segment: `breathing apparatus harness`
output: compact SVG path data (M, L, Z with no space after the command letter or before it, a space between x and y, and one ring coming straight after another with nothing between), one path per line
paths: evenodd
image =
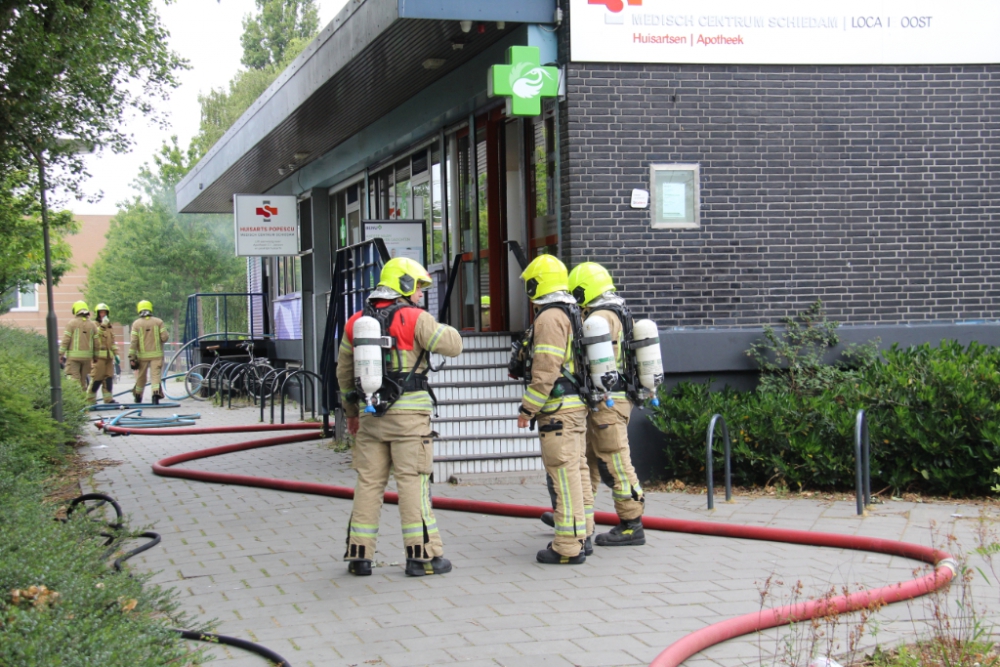
M587 361L583 346L583 325L579 306L563 302L554 302L541 307L536 314L536 318L548 309L560 309L570 321L573 334L572 338L571 351L575 373L571 373L563 366L561 370L562 376L557 379L550 395L557 398L569 394L577 394L590 408L595 409L593 402L595 395L589 377L582 369L586 369ZM531 371L533 360L533 326L527 329L520 337L512 340L510 360L508 364L508 370L510 377L530 383L532 378ZM540 410L537 414L551 414L563 407L561 402L554 409L546 411Z
M375 417L382 417L402 395L408 392L427 391L436 409L437 399L429 383L428 373L436 369L431 365L428 350L422 350L414 365L408 372L404 370L386 370L392 368L392 350L398 351L396 341L389 333L395 315L403 308L416 308L407 298L405 303L395 303L384 308L375 308L370 301L366 302L363 311L364 316L372 317L379 322L382 336L378 339L355 339L352 345L376 345L384 350L383 363L382 386L376 393L378 400L373 404ZM358 389L351 392L346 398L351 401L357 401L360 396ZM428 366L422 372L417 370L425 360Z
M601 311L609 311L617 316L622 326L622 368L619 373L619 380L610 390L617 392L624 391L626 395L633 404L641 410L644 406L643 386L639 378L639 366L636 351L641 348L659 344L659 339L655 337L638 340L634 340L634 319L628 307L623 303L605 303L588 309L591 314ZM583 344L600 341L584 339Z

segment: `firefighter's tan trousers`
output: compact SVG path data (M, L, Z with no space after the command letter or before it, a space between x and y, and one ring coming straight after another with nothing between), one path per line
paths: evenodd
M399 497L398 503L406 558L425 561L444 554L443 545L431 506L430 484L433 462L433 445L429 415L417 413L389 413L381 417L362 414L353 450L353 466L358 472L344 560L374 559L384 492L392 469L395 478Z
M594 530L593 507L593 491L584 480L589 479L586 458L586 430L587 410L558 411L550 415L539 415L537 419L543 463L554 490L556 499L554 512L555 534L551 548L561 555L570 557L578 555L583 546L583 542Z
M587 427L587 456L591 487L595 494L604 474L613 484L612 494L616 512L621 520L631 520L642 516L644 506L642 501L643 493L631 461L627 429L633 405L627 400L615 400L614 407L609 408L602 404L597 412L589 412Z
M76 359L68 358L65 363L65 370L66 376L77 381L80 385L82 389L87 390L87 376L91 373L92 361L90 358L82 359Z
M96 403L98 387L102 389L102 395L105 403L110 403L114 402L112 391L114 372L114 359L101 357L93 366L91 372L91 381L88 398L90 403Z
M163 357L152 359L138 359L138 368L135 372L136 381L132 393L141 401L143 395L147 377L147 372L150 376L150 380L152 393L162 397L161 379L163 364Z

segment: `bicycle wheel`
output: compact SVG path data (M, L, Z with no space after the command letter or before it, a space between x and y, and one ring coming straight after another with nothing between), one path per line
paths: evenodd
M247 391L258 400L266 400L272 392L271 382L265 383L263 381L264 377L274 370L269 364L257 362L250 365L246 375Z
M197 400L207 400L208 396L206 379L211 368L211 364L204 363L195 365L185 373L185 388L188 396Z

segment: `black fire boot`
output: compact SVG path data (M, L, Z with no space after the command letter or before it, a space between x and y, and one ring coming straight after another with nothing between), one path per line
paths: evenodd
M142 402L142 395L140 394L133 394L133 403L137 404L141 404Z
M549 526L554 528L554 512L545 512L541 514L540 519L543 523Z
M536 559L539 563L548 564L580 564L584 563L586 559L586 555L583 549L575 556L571 557L562 555L552 549L550 543L546 549L538 551L536 555Z
M591 556L593 553L593 546L592 537L588 536L584 543L583 553L587 556Z
M159 393L155 392L152 395L152 404L155 405L159 405L160 400L160 396Z
M445 574L452 571L452 565L450 561L442 557L435 557L430 561L423 561L412 559L407 559L405 574L408 576L421 576L439 574Z
M639 546L645 544L644 532L641 517L630 520L623 520L609 532L597 535L595 542L600 546Z
M372 573L372 560L353 560L349 562L348 572L356 576L370 576Z

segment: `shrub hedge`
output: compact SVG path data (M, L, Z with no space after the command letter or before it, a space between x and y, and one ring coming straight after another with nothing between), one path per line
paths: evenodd
M46 343L42 336L0 325L0 545L0 665L41 667L99 665L106 667L148 667L172 664L190 664L200 656L168 628L186 622L172 601L174 594L145 583L148 577L115 573L109 566L102 540L98 533L107 526L89 519L84 512L76 512L67 523L53 521L59 507L45 500L46 483L65 461L85 419L83 391L68 381L63 386L66 421L60 424L51 419Z
M743 486L782 483L797 489L851 489L854 484L854 429L857 409L867 410L872 448L872 481L875 491L886 485L896 491L914 491L953 496L989 495L1000 453L1000 350L974 342L967 346L946 339L939 346L891 347L878 354L875 342L849 351L847 363L826 364L822 357L838 342L835 323L826 321L817 302L808 312L785 321L785 331L765 330L764 339L748 352L761 365L761 382L754 391L711 390L710 384L685 383L660 393L660 406L652 410L652 420L666 436L667 477L692 482L704 481L705 436L711 414L723 414L731 432L733 482ZM716 446L715 469L722 469L721 447Z

